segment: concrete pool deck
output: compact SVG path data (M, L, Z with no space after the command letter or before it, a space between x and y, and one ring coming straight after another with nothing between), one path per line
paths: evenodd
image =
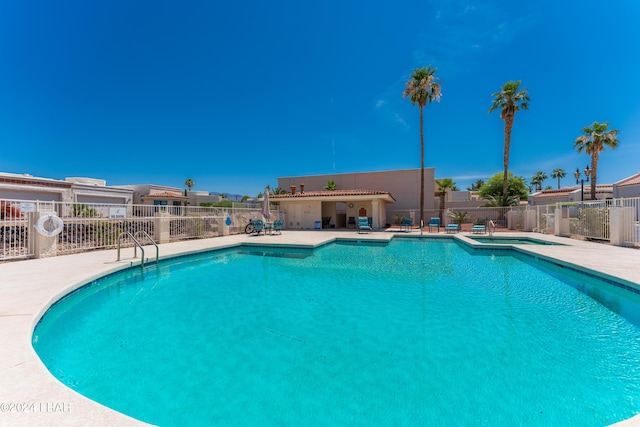
M133 259L133 248L122 250L122 261L116 262L116 250L93 251L85 253L48 258L11 262L0 264L0 368L0 425L23 426L43 425L56 426L87 426L96 425L141 426L146 424L105 407L84 397L62 384L48 371L35 352L31 343L33 331L40 318L53 303L69 292L101 276L139 263L139 259ZM640 290L640 250L533 233L500 233L499 237L524 237L564 244L560 245L518 245L518 250L563 264L587 270L593 274L616 281ZM160 259L176 255L234 246L241 244L319 246L341 238L366 240L371 239L388 241L394 237L420 238L420 232L402 233L378 232L359 234L354 231L285 231L280 235L238 235L160 245ZM449 238L463 241L469 245L487 246L470 240L470 233L447 234L424 233L425 238ZM640 426L640 414L633 418L619 422L616 426ZM144 248L149 259L156 255L151 245Z

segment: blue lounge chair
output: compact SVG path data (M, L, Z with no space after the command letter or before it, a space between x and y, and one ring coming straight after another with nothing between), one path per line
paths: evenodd
M460 225L458 224L453 223L449 224L445 227L445 231L448 233L456 233L460 231L461 229Z
M372 229L373 228L369 225L369 221L367 217L359 217L358 220L358 233L369 233Z
M411 232L412 230L413 222L411 218L404 218L401 223L400 226L402 231L404 231Z
M431 217L429 221L428 228L429 226L429 232L431 232L432 227L436 227L436 232L440 233L439 232L440 224L440 218L436 217Z
M276 233L281 234L281 232L283 228L283 220L279 219L280 220L275 220L273 224L273 231L274 235Z
M253 221L254 229L254 234L257 235L264 230L264 221L262 220L255 220Z
M475 224L477 225L473 225L472 230L471 230L473 234L482 234L486 233L486 225L482 224Z

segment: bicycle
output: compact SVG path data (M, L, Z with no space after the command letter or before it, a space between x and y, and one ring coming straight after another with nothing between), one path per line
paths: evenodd
M251 234L254 232L255 228L254 229L253 219L250 219L248 224L246 225L245 229L245 233L247 234Z

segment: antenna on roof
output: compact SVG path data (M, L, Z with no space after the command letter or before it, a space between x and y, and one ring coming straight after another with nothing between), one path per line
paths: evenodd
M335 172L336 167L335 162L335 143L333 137L332 140L332 144L333 162L333 171Z

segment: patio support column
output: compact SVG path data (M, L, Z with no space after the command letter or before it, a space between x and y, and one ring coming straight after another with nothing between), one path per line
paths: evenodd
M219 236L227 236L230 234L230 230L231 220L230 216L228 214L217 218L218 228L218 232Z
M531 232L537 225L537 210L535 209L529 209L524 212L524 231Z
M161 213L158 213L154 220L156 242L160 244L163 243L170 243L170 217L162 215Z
M41 217L51 214L55 214L55 212L34 212L33 222L28 223L30 227L29 232L30 238L33 239L34 258L43 258L49 256L56 256L58 236L48 237L42 235L36 231L32 224L36 224Z
M563 206L555 208L554 217L554 234L557 236L570 236L570 221L569 214L567 206Z
M625 241L624 229L625 229L624 225L628 224L632 227L634 223L634 208L630 207L612 206L609 209L609 232L610 242L612 245L623 246Z
M377 229L381 229L380 225L379 220L380 215L379 214L380 204L378 200L372 200L372 228Z

